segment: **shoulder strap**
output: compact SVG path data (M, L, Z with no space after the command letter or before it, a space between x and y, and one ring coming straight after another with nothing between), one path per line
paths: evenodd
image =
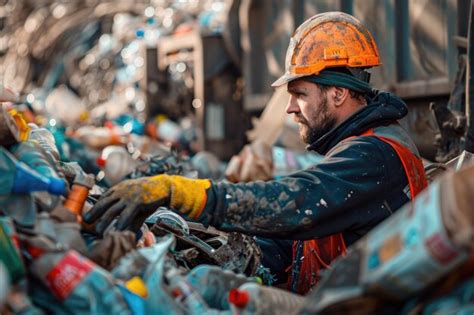
M376 135L372 129L368 129L363 133L359 136L372 136L388 144L393 148L400 160L404 169L408 182L410 188L411 200L413 200L417 194L427 187L427 180L422 161L412 152L406 147L402 145L395 140L387 137L381 136Z

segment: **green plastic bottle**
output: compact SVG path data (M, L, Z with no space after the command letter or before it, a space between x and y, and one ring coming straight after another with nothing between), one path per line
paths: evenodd
M15 244L18 240L16 236L16 232L13 223L11 219L7 217L0 217L0 261L4 264L8 271L12 283L14 283L21 279L25 276L25 269L22 261L19 254L19 248Z

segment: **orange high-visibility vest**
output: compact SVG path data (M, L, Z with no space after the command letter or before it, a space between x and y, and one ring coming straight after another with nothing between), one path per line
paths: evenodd
M342 233L338 233L326 237L304 241L303 246L299 272L296 272L297 279L296 288L297 293L304 294L308 292L318 281L320 277L320 270L327 269L333 260L346 253L346 245ZM370 129L359 136L373 136L390 145L396 152L402 163L407 178L411 196L411 200L428 185L422 161L413 153L409 149L392 139L374 134L373 129ZM298 241L293 242L293 264L299 263L295 261L297 254ZM293 274L290 274L288 285L289 289L296 289L291 287L293 283Z

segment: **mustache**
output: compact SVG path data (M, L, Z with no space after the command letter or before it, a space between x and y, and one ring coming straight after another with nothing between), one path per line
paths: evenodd
M298 114L294 114L293 120L297 123L308 124L308 122L302 115Z

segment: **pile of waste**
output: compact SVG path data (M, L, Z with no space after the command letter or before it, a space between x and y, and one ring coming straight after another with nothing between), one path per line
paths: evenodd
M271 277L260 264L260 252L252 238L239 234L221 232L195 223L187 222L169 210L159 208L138 231L119 231L112 225L100 236L94 228L82 222L82 215L88 211L109 185L124 178L133 178L165 172L192 176L191 163L181 162L171 153L136 161L123 146L112 146L101 156L98 164L106 166L113 158L122 163L125 157L136 163L124 163L128 168L113 178L107 176L101 181L99 176L89 174L76 162L67 162L61 159L55 135L51 130L26 122L23 115L12 106L2 106L0 118L0 167L2 171L0 197L0 297L2 314L29 312L33 314L50 313L102 313L148 314L153 313L205 313L211 310L230 311L231 305L227 298L229 291L244 284L257 284L263 280L271 282Z
M253 238L237 233L226 233L191 222L164 208L158 209L138 231L118 231L112 223L100 236L94 227L82 222L82 217L111 185L124 179L166 173L197 176L192 164L156 143L148 146L149 152L138 145L142 142L128 139L127 144L108 146L95 158L95 163L103 169L96 174L89 174L78 162L62 160L57 139L66 143L79 143L85 152L90 152L94 146L72 134L62 133L27 122L22 107L10 104L1 106L0 125L0 167L2 172L0 190L0 308L2 314L84 313L93 314L151 314L156 313L179 314L353 314L432 314L434 310L441 312L448 309L472 311L472 297L466 293L472 291L472 241L474 237L470 193L474 188L473 166L461 169L463 164L469 164L471 155L466 152L444 167L462 170L450 172L436 180L412 204L408 204L354 245L345 256L339 259L307 297L296 295L281 289L264 286L272 284L272 275L260 263L261 253ZM108 174L105 167L110 163L122 163L123 172Z

